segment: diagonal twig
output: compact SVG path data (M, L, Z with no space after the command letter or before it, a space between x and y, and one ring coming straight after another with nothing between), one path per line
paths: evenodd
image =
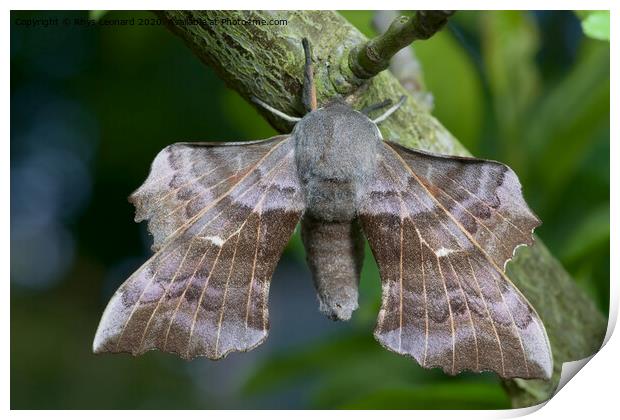
M395 19L386 32L370 40L359 47L352 49L349 56L349 65L353 74L362 79L369 79L388 68L391 58L400 50L416 40L428 39L445 25L448 18L455 12L451 11L417 11L414 17L401 16Z
M433 109L434 99L432 93L427 90L424 81L424 73L421 65L415 54L414 49L405 47L397 52L390 60L389 71L396 77L406 90L410 92L419 102L425 109L429 111ZM393 20L399 16L398 11L392 10L380 10L375 12L372 21L372 25L377 33L382 34L386 32Z

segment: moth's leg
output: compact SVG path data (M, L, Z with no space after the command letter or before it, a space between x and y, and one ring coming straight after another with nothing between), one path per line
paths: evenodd
M386 111L386 112L377 118L372 121L376 124L379 124L385 120L392 114L400 108L405 101L406 100L406 96L402 95L400 99L398 103L397 103Z
M310 112L317 109L317 104L316 89L314 81L312 58L312 52L310 44L307 38L303 38L302 41L305 57L304 80L302 99L306 111Z
M367 116L372 112L376 110L381 109L392 104L392 101L389 99L387 99L383 101L382 102L373 104L366 107L360 110L359 112Z
M274 114L287 121L292 122L297 122L301 120L302 119L298 117L290 116L287 114L274 108L257 98L253 96L251 98L252 102L253 102L264 108Z

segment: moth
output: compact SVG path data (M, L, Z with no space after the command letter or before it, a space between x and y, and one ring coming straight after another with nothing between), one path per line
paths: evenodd
M389 104L383 102L360 113L338 98L318 108L309 43L303 39L305 58L303 102L308 112L303 118L291 117L256 99L257 103L295 124L292 133L258 141L230 143L177 143L164 148L155 159L146 182L129 198L137 206L136 221L146 220L154 239L154 255L117 290L104 312L94 339L94 352L129 352L136 356L154 348L188 359L200 356L218 360L233 351L249 351L266 340L269 324L267 307L270 279L283 250L300 220L302 236L322 312L334 320L347 320L357 307L358 289L366 236L379 268L382 285L382 302L374 335L381 345L394 352L414 358L423 368L440 367L447 373L491 370L505 378L549 378L552 370L551 350L545 329L535 310L507 277L503 269L518 245L533 244L532 230L541 223L524 201L517 176L509 167L497 162L466 157L444 156L407 148L383 139L377 125L398 110L404 98L374 120L365 115Z

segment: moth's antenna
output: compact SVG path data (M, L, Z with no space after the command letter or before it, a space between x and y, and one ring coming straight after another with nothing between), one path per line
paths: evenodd
M311 47L307 38L303 38L302 41L305 57L304 80L302 99L304 106L309 113L317 109L317 105L316 88L314 82L313 72L312 55Z
M398 103L397 103L386 111L386 112L377 118L373 120L372 120L375 124L379 124L385 120L392 114L399 109L401 105L405 102L407 96L403 95L400 99Z
M252 96L251 98L252 102L253 102L264 108L274 114L287 121L292 122L297 122L301 120L301 118L287 115L283 112L276 109L267 104L256 97Z
M376 110L383 108L392 104L392 101L389 99L387 99L383 101L382 102L373 104L363 108L359 112L363 114L368 116L370 113Z

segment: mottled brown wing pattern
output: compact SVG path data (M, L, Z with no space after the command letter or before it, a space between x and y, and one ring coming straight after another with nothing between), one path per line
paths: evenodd
M247 351L259 345L267 337L268 323L267 301L270 279L281 254L303 212L304 206L296 175L293 144L289 139L280 137L246 145L220 145L204 144L171 146L167 149L168 163L155 162L147 183L137 191L142 197L140 212L153 220L184 202L183 217L169 225L152 224L151 228L163 239L160 250L128 279L114 295L104 313L94 341L94 352L129 352L135 355L154 349L175 353L184 358L203 356L213 359L221 358L231 351ZM203 194L217 183L214 178L229 177L226 192L218 186ZM202 194L205 198L196 199L204 204L197 209L187 201L190 196ZM182 186L193 194L166 193ZM212 174L201 179L201 172ZM163 183L164 187L157 187L157 182Z
M163 243L189 221L193 220L206 206L224 195L255 167L265 154L277 144L285 140L289 136L278 136L265 140L251 142L225 143L177 143L166 147L157 156L153 162L149 176L142 186L131 195L129 199L136 207L135 222L148 220L149 230L154 237L153 250L159 249Z
M441 367L446 373L455 374L463 370L479 371L493 370L503 377L548 378L552 369L551 351L543 325L533 308L504 274L502 265L516 245L530 241L514 237L519 232L501 223L513 224L531 235L531 228L539 222L530 212L520 196L520 185L511 169L494 162L443 158L385 144L379 160L378 171L373 183L367 186L360 214L363 229L379 266L382 281L383 299L375 334L378 341L387 348L398 353L414 357L423 367ZM482 221L471 220L466 209L481 218L484 214L495 223L487 227L497 232L502 245L483 234L478 235ZM447 195L453 196L463 207L450 205ZM481 202L494 206L493 210L483 211ZM507 196L518 191L518 197ZM505 245L511 252L501 251Z
M395 143L388 142L388 147L395 151L408 167L416 174L418 179L443 208L447 210L493 260L499 266L503 269L507 261L513 257L514 250L520 245L531 245L533 241L532 231L540 225L540 221L527 205L522 195L521 186L515 173L507 166L498 162L466 157L449 157L408 149Z

